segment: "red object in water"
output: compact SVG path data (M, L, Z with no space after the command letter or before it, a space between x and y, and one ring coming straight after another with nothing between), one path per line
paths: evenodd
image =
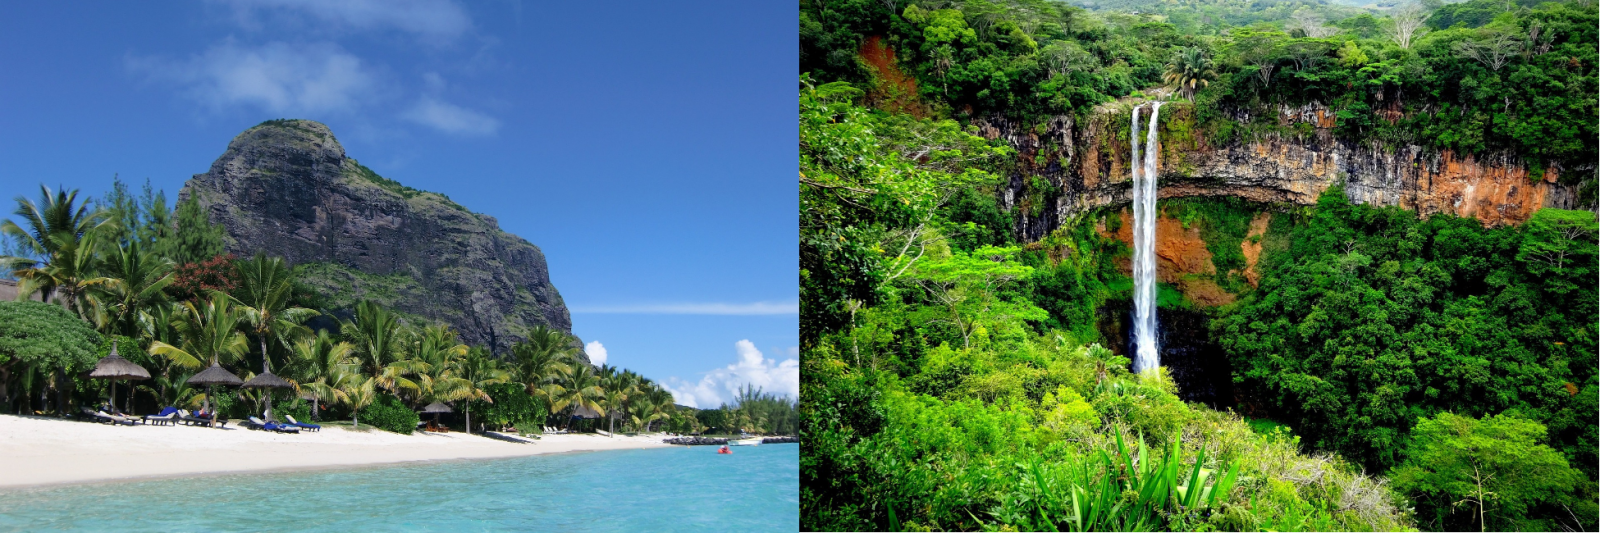
M728 446L724 445L718 449L717 454L731 454L732 452Z

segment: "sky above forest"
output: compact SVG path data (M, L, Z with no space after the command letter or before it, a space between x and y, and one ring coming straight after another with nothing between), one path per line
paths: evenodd
M328 124L348 154L385 177L415 188L442 193L540 247L592 358L637 371L668 386L683 404L714 408L743 383L798 396L796 191L792 183L796 150L793 59L797 46L792 5L766 2L453 2L446 0L236 0L141 3L8 3L0 7L0 141L0 198L37 196L40 183L101 196L117 176L137 189L147 181L173 200L188 177L205 172L236 134L267 119L308 118Z

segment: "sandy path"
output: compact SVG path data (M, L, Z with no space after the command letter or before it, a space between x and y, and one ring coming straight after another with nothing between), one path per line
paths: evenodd
M593 435L549 435L534 444L518 444L458 433L402 435L379 431L360 432L336 427L324 427L321 432L290 435L230 427L226 429L182 426L117 426L46 418L0 415L0 488L17 488L44 485L271 470L313 469L403 462L512 457L565 452L664 447L660 435L610 438Z

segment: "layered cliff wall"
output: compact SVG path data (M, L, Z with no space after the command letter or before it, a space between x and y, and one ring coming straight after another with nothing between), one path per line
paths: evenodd
M1253 135L1253 139L1213 143L1195 126L1192 106L1178 101L1163 106L1159 125L1161 142L1159 197L1236 196L1259 202L1310 204L1327 188L1340 183L1352 202L1403 207L1428 215L1445 212L1475 217L1487 225L1524 223L1540 207L1580 208L1576 186L1559 182L1560 169L1548 168L1541 179L1530 181L1528 165L1509 157L1482 158L1428 150L1416 146L1384 147L1334 138L1335 117L1329 109L1316 105L1279 109L1276 131ZM1101 207L1127 204L1131 201L1130 116L1135 100L1104 105L1080 123L1070 116L1050 117L1028 126L1006 117L990 116L974 121L985 138L1003 139L1018 151L1018 164L1002 194L1003 205L1018 213L1017 234L1030 241L1041 238L1073 215ZM1571 170L1593 174L1593 168Z
M326 125L306 120L283 120L266 122L239 134L206 173L193 176L179 196L196 198L209 212L211 220L226 229L229 251L244 257L260 252L284 257L303 281L322 292L335 308L348 308L361 299L370 299L406 314L451 325L467 343L487 346L502 354L534 325L542 324L570 332L571 318L558 291L550 282L545 258L538 247L499 228L494 217L471 212L440 194L415 190L381 177L348 156Z

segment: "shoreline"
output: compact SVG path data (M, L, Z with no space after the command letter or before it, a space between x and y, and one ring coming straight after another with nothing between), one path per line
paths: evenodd
M550 454L674 447L660 441L661 436L609 437L588 434L546 435L534 444L513 443L462 433L400 435L379 430L356 431L336 426L299 434L280 434L236 428L220 429L184 426L118 426L34 416L0 415L0 493L90 484L117 483L240 474L300 472L488 459L502 459Z

